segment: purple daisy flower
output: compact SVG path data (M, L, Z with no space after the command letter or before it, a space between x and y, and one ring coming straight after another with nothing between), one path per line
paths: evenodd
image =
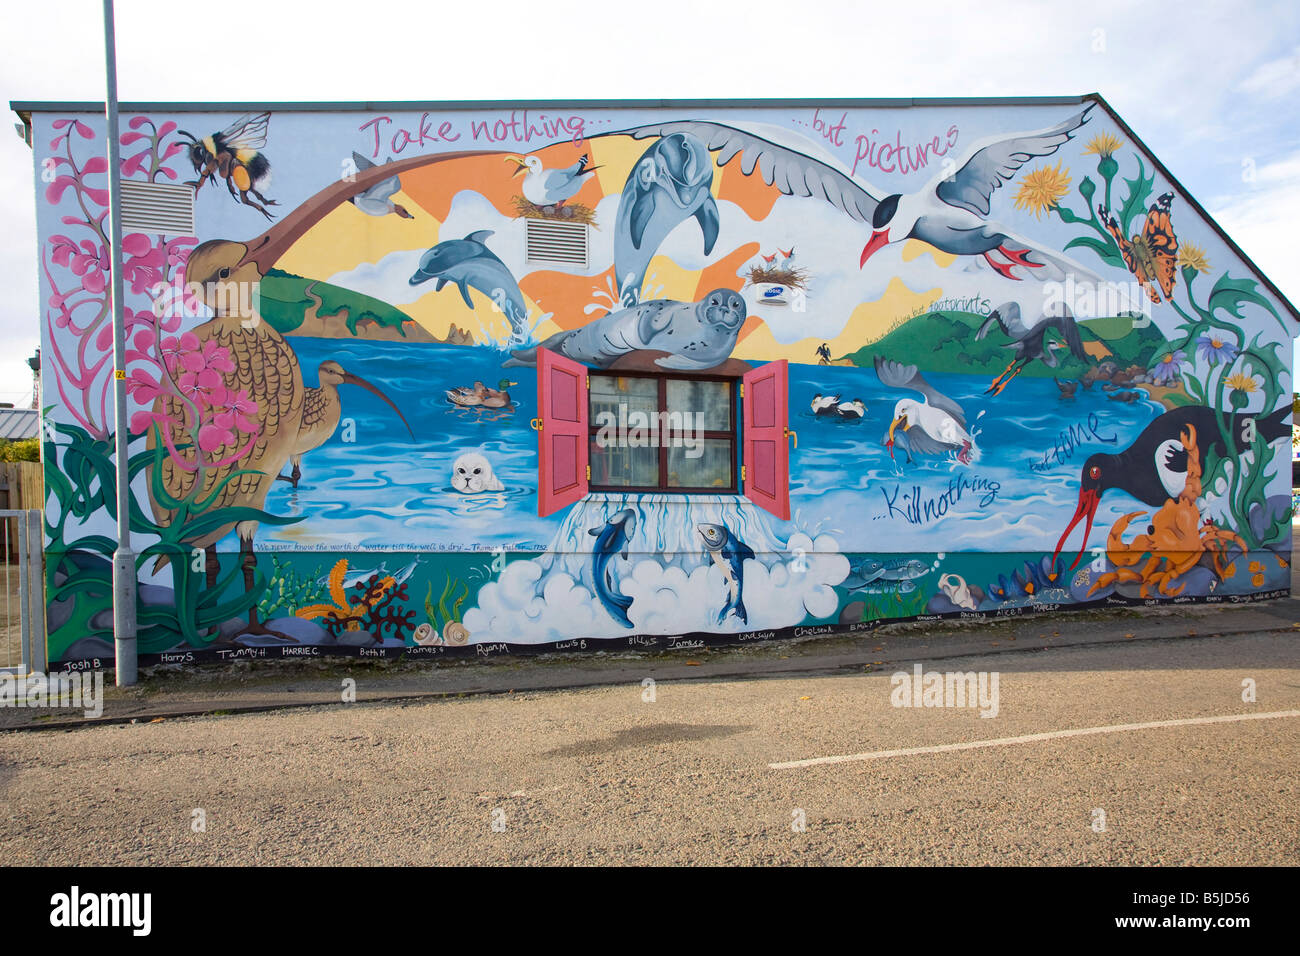
M1179 378L1179 366L1185 359L1185 353L1181 350L1176 350L1165 355L1151 368L1149 373L1154 384L1166 386L1173 384Z
M1237 348L1226 340L1223 333L1213 331L1200 336L1197 340L1197 352L1201 360L1209 364L1225 363L1230 362L1237 356L1238 352Z

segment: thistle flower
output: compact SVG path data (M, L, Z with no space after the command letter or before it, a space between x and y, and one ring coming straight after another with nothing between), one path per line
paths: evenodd
M1045 166L1031 172L1024 177L1014 200L1015 208L1031 210L1037 218L1041 218L1043 212L1048 211L1056 207L1068 191L1071 180L1068 169L1062 170L1059 162L1055 168Z
M1097 154L1103 159L1110 159L1113 155L1122 145L1121 140L1109 133L1102 133L1092 138L1083 152L1087 154Z
M1204 250L1192 243L1184 242L1180 248L1177 262L1180 267L1189 268L1198 273L1206 273L1210 270Z
M1225 380L1225 385L1231 389L1249 395L1256 393L1260 390L1260 384L1254 377L1243 372L1238 372L1228 376Z

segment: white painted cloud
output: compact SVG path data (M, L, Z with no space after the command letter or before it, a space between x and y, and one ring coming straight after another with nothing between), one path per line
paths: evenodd
M577 637L616 637L631 634L678 634L691 631L727 633L798 625L809 617L828 618L839 606L834 586L845 579L850 567L833 536L821 534L814 539L799 531L776 551L766 550L751 516L747 525L756 557L743 563L741 598L746 610L746 623L733 612L717 620L728 600L723 571L705 556L694 534L695 521L713 518L708 501L701 510L680 502L672 506L676 520L649 530L658 538L650 539L643 521L631 543L628 560L615 556L610 563L619 591L632 600L628 613L631 629L610 615L593 591L590 553L557 553L508 564L498 579L483 586L463 620L473 642L541 643ZM552 547L557 551L578 541L589 548L595 538L570 533L567 526L584 527L592 521L570 514ZM577 506L575 512L607 511L605 503L598 500ZM644 550L659 543L664 534L669 536L659 554ZM607 505L611 512L626 501Z

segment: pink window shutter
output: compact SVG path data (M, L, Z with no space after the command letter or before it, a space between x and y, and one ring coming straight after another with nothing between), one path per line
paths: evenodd
M538 514L546 516L579 500L588 492L587 470L589 459L587 367L542 348L538 348L538 404L540 419L533 421L539 433Z
M788 361L780 360L765 364L743 375L744 394L742 399L744 426L742 461L745 467L743 492L751 501L783 520L790 519L789 496L788 398Z

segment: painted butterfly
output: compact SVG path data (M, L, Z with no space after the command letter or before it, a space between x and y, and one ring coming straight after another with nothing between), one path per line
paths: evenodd
M1115 218L1105 206L1098 205L1098 211L1103 224L1115 240L1126 265L1146 291L1152 302L1158 304L1162 301L1155 282L1163 292L1166 300L1171 300L1176 277L1178 241L1174 233L1170 217L1170 209L1174 194L1170 192L1161 195L1148 211L1143 231L1129 240L1124 237Z

